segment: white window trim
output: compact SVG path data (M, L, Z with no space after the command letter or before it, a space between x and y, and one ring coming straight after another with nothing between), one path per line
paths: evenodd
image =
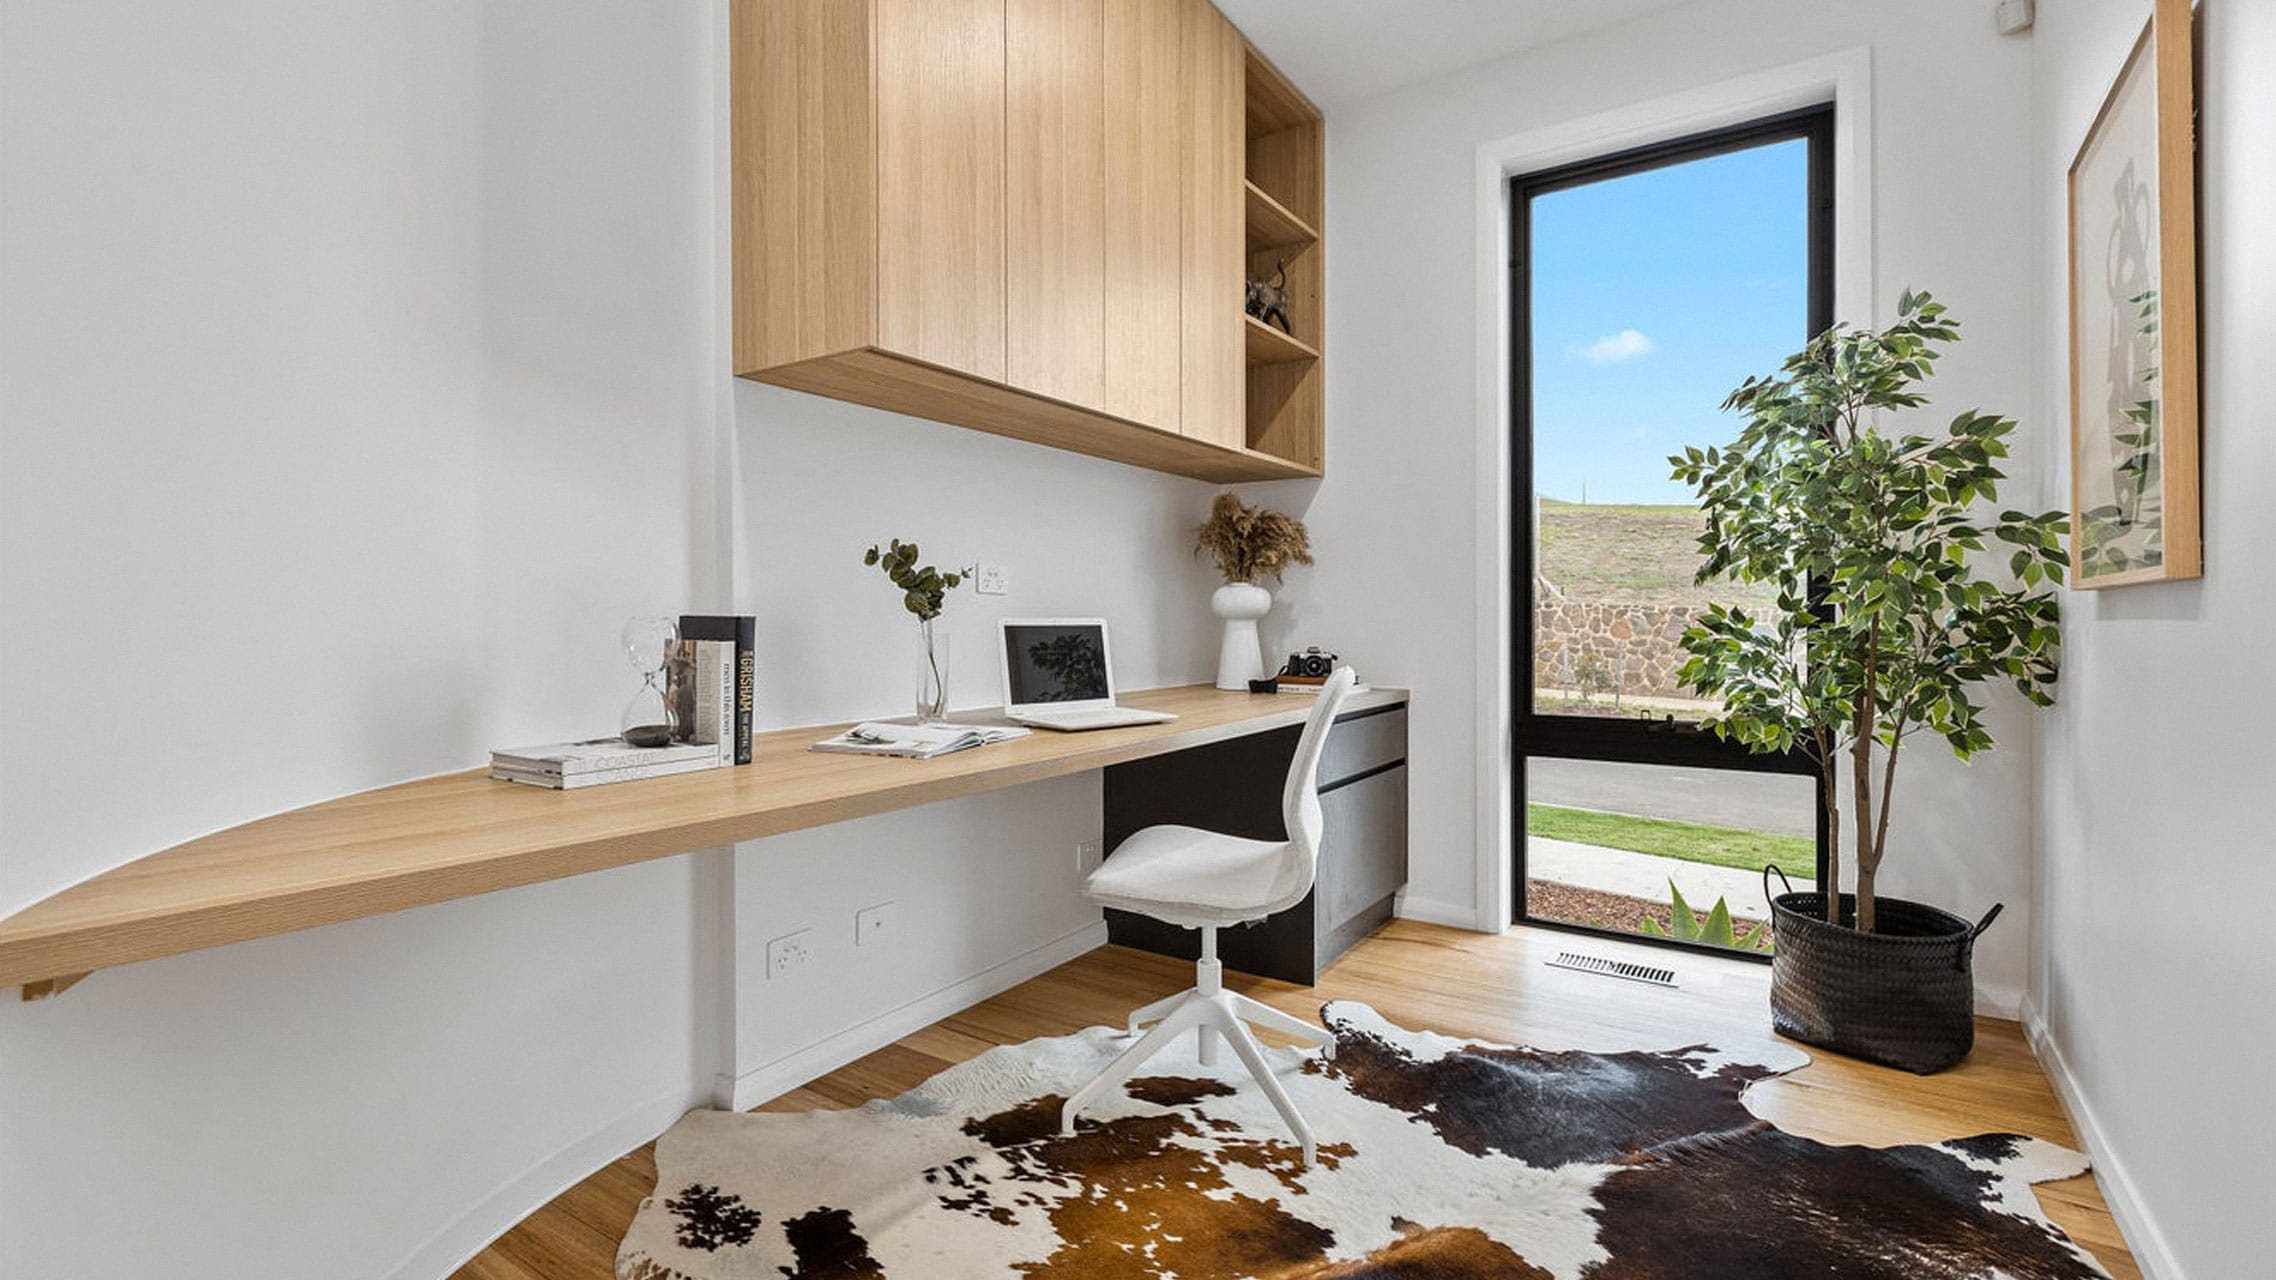
M1477 567L1476 928L1498 933L1512 924L1514 819L1511 780L1513 741L1509 573L1512 502L1509 483L1510 324L1507 263L1510 220L1508 189L1510 178L1832 102L1835 200L1834 311L1836 321L1873 324L1875 309L1870 50L1858 48L1482 143L1477 152L1477 286L1476 525Z

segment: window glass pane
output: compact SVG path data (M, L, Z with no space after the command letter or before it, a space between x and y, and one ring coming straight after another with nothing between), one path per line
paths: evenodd
M1810 889L1816 882L1816 786L1813 777L1534 757L1526 762L1526 904L1529 917L1636 933L1683 933L1674 920L1673 895L1681 893L1696 925L1705 925L1719 900L1734 923L1730 942L1765 951L1772 945L1761 868L1773 863L1786 872L1797 889Z
M1687 488L1669 477L1668 455L1728 442L1737 424L1719 405L1746 376L1771 373L1809 334L1808 142L1791 139L1536 195L1529 202L1534 588L1534 707L1541 713L1697 718L1708 707L1679 686L1680 636L1692 616L1713 601L1767 611L1776 592L1722 582L1695 584L1702 519Z

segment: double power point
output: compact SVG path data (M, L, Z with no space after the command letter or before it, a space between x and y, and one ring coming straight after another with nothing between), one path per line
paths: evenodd
M810 927L768 941L766 952L766 976L768 980L788 978L811 965L816 959L814 931ZM889 901L860 910L855 917L854 942L857 947L869 948L890 946L898 930L898 905Z

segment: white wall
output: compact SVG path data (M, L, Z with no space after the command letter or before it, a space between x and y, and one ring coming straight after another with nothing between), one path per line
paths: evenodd
M734 562L738 598L758 615L758 708L769 727L910 712L917 666L916 627L889 581L859 561L866 546L898 537L919 543L926 562L954 568L985 560L1004 566L1011 589L1000 598L958 588L936 628L950 641L952 707L990 707L1001 701L994 621L1005 616L1103 615L1109 621L1117 681L1134 689L1207 680L1214 672L1216 626L1205 605L1215 579L1189 548L1215 488L1197 482L749 382L734 387L736 470L743 513ZM1080 899L1075 844L1099 837L1099 778L1091 774L740 845L733 873L731 1097L746 1106L1103 940L1099 913ZM810 927L818 959L804 974L766 981L766 940ZM852 946L855 912L888 899L900 904L900 935L882 954Z
M952 604L957 706L995 700L994 616L1102 612L1114 623L1118 675L1133 687L1204 679L1215 658L1206 569L1187 554L1211 486L722 378L720 7L400 0L374 7L239 0L185 7L25 0L0 15L0 914L183 837L339 793L478 763L486 748L608 725L633 687L615 633L629 613L732 600L761 617L760 716L768 727L907 710L914 627L859 551L873 539L914 536L945 560L1002 562L1012 592ZM1075 895L1074 842L1096 835L1098 780L1074 778L768 842L108 971L53 1002L0 1005L0 1272L107 1277L436 1276L560 1188L707 1100L720 1069L755 1086L842 1057L930 1000L958 999L1095 938L1098 916ZM812 926L821 960L800 982L764 980L764 939ZM888 898L901 903L901 939L883 952L852 952L853 911ZM88 725L134 724L131 762Z
M0 914L184 837L327 796L477 763L487 747L611 725L632 684L615 635L626 615L687 600L695 535L691 450L712 417L709 17L700 7L402 0L381 5L250 0L155 6L112 0L9 0L0 29ZM505 1187L516 1211L646 1136L698 1096L693 871L685 859L104 972L54 1002L0 1004L0 1273L100 1277L347 1277L438 1272L500 1222L452 1223Z
M1474 176L1479 144L1672 93L1864 46L1872 59L1875 295L1885 319L1901 287L1931 288L1963 319L1970 337L1939 367L1934 406L1947 415L1971 406L2027 414L2036 388L2027 370L2035 329L2029 151L2029 43L1995 35L1984 5L1708 0L1479 67L1339 111L1329 129L1329 477L1303 505L1322 552L1320 568L1291 581L1288 614L1361 665L1400 672L1420 690L1412 715L1414 875L1407 909L1457 919L1474 918L1476 542L1474 531L1476 280L1506 265L1476 259ZM2023 985L2029 899L2031 726L2006 705L1992 720L2004 749L1965 767L1919 747L1900 771L1901 799L1881 887L1974 913L2004 899L2010 915L1984 938L1977 963L1986 1004L2012 1011ZM2039 481L2028 458L2015 466L2015 496L2029 496ZM1279 485L1284 501L1301 503L1309 486Z
M2033 991L2044 1059L2068 1087L2074 1115L2096 1140L2101 1179L2146 1270L2157 1280L2265 1275L2276 1241L2269 1169L2276 1160L2276 966L2257 916L2276 896L2268 785L2276 773L2276 675L2267 662L2276 626L2276 581L2266 561L2276 528L2268 493L2276 468L2276 395L2267 354L2276 347L2276 242L2267 234L2276 188L2276 7L2256 0L2204 0L2200 13L2202 422L2206 573L2201 580L2067 595L2063 703L2045 722L2038 772L2040 914ZM2039 227L2039 391L2045 419L2060 423L2068 407L2063 175L2147 13L2131 0L2067 0L2039 8L2032 162ZM2045 438L2049 501L2068 493L2067 439L2052 430Z

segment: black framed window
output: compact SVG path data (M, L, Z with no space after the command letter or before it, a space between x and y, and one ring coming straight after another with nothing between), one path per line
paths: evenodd
M1771 593L1732 584L1694 584L1700 516L1688 492L1669 478L1666 455L1726 441L1737 425L1718 405L1745 376L1764 373L1832 321L1832 107L1828 105L1511 179L1512 491L1527 507L1513 522L1514 806L1519 822L1514 911L1520 921L1645 938L1685 933L1673 899L1680 894L1697 922L1723 899L1740 941L1766 913L1758 881L1762 863L1775 862L1799 884L1823 876L1826 820L1816 767L1804 754L1754 755L1697 727L1712 707L1680 687L1678 637L1689 618L1712 600L1762 608Z

